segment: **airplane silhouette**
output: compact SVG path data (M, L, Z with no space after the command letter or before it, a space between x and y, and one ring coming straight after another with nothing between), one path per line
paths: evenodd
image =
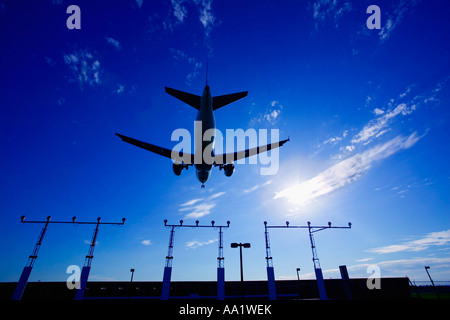
M197 179L202 183L201 187L205 188L205 183L211 175L212 166L218 166L220 170L224 170L225 176L229 177L233 174L235 167L232 162L245 158L283 146L289 139L232 153L216 155L214 153L214 144L211 148L210 143L214 143L214 137L209 141L202 140L201 145L195 145L195 154L190 154L182 152L178 152L135 139L116 133L123 141L173 160L173 172L178 176L181 174L183 169L188 169L189 166L195 165ZM247 96L247 91L224 95L212 97L207 77L206 84L202 96L196 95L166 87L165 91L169 94L198 110L196 121L201 121L201 132L203 138L206 130L215 129L215 122L214 111L220 108ZM211 157L212 161L205 161L202 155L208 146L211 150Z

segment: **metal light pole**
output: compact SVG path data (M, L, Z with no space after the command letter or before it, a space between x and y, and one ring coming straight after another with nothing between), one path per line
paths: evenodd
M80 289L78 289L75 296L75 300L83 300L85 291L89 275L94 254L94 250L97 242L97 238L100 225L124 225L126 219L122 217L122 222L100 222L102 217L98 217L96 222L75 222L78 224L95 224L95 227L88 253L85 258L85 262L81 273L80 280ZM76 217L73 217L74 224Z
M433 280L432 279L429 273L428 269L430 269L430 266L426 266L424 267L432 284L436 294L437 294L439 300L440 298L440 296L438 291L435 285Z
M296 268L297 277L298 281L299 297L299 299L303 298L301 296L301 288L300 277L299 273L301 269L300 268Z
M244 297L244 292L245 288L244 287L243 270L243 266L242 251L242 247L246 248L250 248L252 244L248 243L231 243L231 248L235 248L239 247L240 249L240 266L241 284L241 295L243 299Z
M173 256L173 252L175 228L208 228L219 229L219 238L218 245L219 243L218 255L217 262L218 260L217 277L217 300L225 300L225 272L224 268L223 245L223 228L229 228L230 224L230 221L227 221L227 225L216 225L215 221L211 221L211 225L199 225L199 221L197 219L194 225L183 224L183 220L179 220L179 224L167 224L167 218L164 221L164 226L171 228L169 242L168 252L166 259L163 277L163 282L161 294L161 300L169 300L172 266Z
M130 282L128 286L128 299L130 299L131 294L130 290L131 292L131 288L134 274L135 269L133 268L130 269L131 275L131 277Z
M86 257L85 264L80 279L80 285L81 289L78 289L75 297L82 298L80 290L81 290L84 295L84 288L86 284L93 256L93 252L97 236L99 223L100 224L123 225L126 219L122 217L122 223L114 223L104 222L100 223L100 218L97 219L97 222L77 222L75 215L71 221L51 221L51 216L47 216L46 221L31 221L25 220L25 216L21 216L21 223L30 223L45 224L36 243L32 253L29 258L25 267L24 268L15 290L12 297L12 300L19 300L21 299L29 278L31 272L38 255L39 250L41 246L49 224L96 224L96 227L89 251L88 255Z
M333 226L329 221L327 226L314 226L308 221L306 226L297 225L295 226L291 225L287 220L285 225L269 225L264 220L266 243L266 253L268 277L269 295L269 299L276 299L275 284L272 258L270 254L270 247L268 229L271 228L279 228L283 229L296 228L307 228L309 232L309 236L310 240L314 267L319 292L320 300L327 300L327 298L323 276L318 257L315 243L313 233L327 229L336 228L343 229L347 229L351 228L351 223L349 222L347 227L339 227Z

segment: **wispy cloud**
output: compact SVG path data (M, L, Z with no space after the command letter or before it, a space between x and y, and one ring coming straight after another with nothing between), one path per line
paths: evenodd
M450 229L445 231L433 232L426 235L413 240L406 241L400 244L390 245L382 247L371 249L368 251L371 252L381 254L392 253L406 251L422 251L427 249L432 246L445 246L450 244Z
M169 50L172 54L173 58L177 61L184 63L186 63L192 68L192 72L191 70L186 77L186 82L189 86L191 84L193 79L198 76L200 70L202 66L202 63L197 59L186 54L184 51L176 49L170 48Z
M338 26L338 22L341 17L347 12L351 11L352 7L351 2L347 1L343 2L338 0L318 0L312 3L312 8L313 16L315 24L315 28L318 29L320 25L324 25L327 19L332 20L336 29Z
M99 60L94 57L94 55L86 50L79 50L72 53L63 55L64 61L69 68L72 76L69 80L70 81L78 82L81 89L86 85L92 87L101 84L101 69Z
M189 241L185 243L185 247L188 249L196 249L203 246L207 245L212 244L218 241L217 239L210 239L212 240L204 241Z
M271 125L275 125L278 120L283 109L283 105L277 100L273 100L268 105L263 113L261 112L251 118L250 123L250 127L252 127L256 125L261 123Z
M182 0L171 0L171 4L173 9L173 14L178 21L182 23L186 16L187 18L187 10L185 6L182 4L186 1Z
M385 143L377 145L361 153L357 154L339 162L311 179L286 188L276 193L273 199L285 198L291 202L299 206L304 205L317 198L335 191L351 183L359 178L370 169L374 162L382 160L402 150L412 147L421 137L415 132L406 137L400 135Z
M191 206L197 203L198 202L203 200L203 198L196 198L198 199L193 199L184 203L180 205L182 207Z
M190 200L180 205L179 212L188 212L184 217L184 219L197 219L210 214L212 209L216 206L216 202L214 200L224 195L227 192L218 192L206 198L198 198Z
M388 13L387 16L386 21L384 25L381 29L378 35L381 42L383 42L389 39L392 33L401 21L406 13L407 13L415 6L421 1L419 0L401 0L398 4L394 9L392 13Z
M206 38L207 37L209 37L211 31L214 25L215 19L211 6L212 6L212 0L200 0L195 1L199 4L199 19L202 24L204 28Z
M121 50L121 46L119 41L111 37L105 36L105 41L106 39L107 43L114 47L117 50Z
M148 246L152 244L150 239L146 240L141 241L141 245L142 244L146 246Z
M142 7L143 1L144 0L136 0L137 6L138 4L139 9Z
M362 143L366 144L371 142L374 137L379 137L388 131L388 124L396 117L400 115L409 115L417 109L415 103L409 106L405 103L401 103L392 110L387 112L377 108L374 111L374 113L380 116L370 121L351 141L353 143Z
M380 267L382 277L388 276L399 275L403 276L406 274L409 278L413 279L417 276L422 277L424 276L423 267L425 265L432 265L434 269L442 268L446 271L440 272L445 278L449 276L448 268L450 264L450 258L419 257L415 257L410 259L404 259L390 260L352 265L347 267L349 273L351 277L368 277L372 275L372 273L366 271L368 267L374 265ZM340 272L338 268L322 270L325 277L340 277ZM303 278L315 278L315 273L307 273L302 275ZM361 259L360 262L368 261L365 259ZM290 279L290 276L285 276L285 279Z
M250 188L246 189L243 190L244 193L250 193L255 191L260 188L271 184L272 182L272 180L268 180L270 181L267 181L261 184L257 184Z

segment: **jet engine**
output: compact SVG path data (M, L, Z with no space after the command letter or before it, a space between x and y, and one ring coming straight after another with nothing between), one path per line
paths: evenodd
M229 177L233 174L235 167L233 164L227 164L223 166L225 176Z
M173 171L176 176L180 176L182 172L184 166L182 165L184 164L180 164L174 163L173 166Z

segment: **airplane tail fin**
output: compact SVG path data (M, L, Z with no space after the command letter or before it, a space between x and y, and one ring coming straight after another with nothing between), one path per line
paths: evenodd
M188 93L178 90L166 87L165 88L166 93L167 93L180 100L193 107L198 110L200 109L201 101L201 97L193 94Z
M247 96L248 92L249 91L243 91L245 92L241 92L230 94L219 96L213 97L212 106L213 104L213 110L216 110L224 106L243 98Z

